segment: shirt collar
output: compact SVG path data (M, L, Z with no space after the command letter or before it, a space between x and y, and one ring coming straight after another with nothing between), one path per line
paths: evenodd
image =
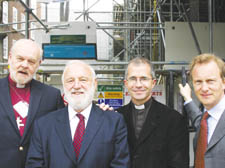
M134 109L140 110L144 109L148 109L151 105L152 101L152 98L151 98L143 104L141 105L136 105L132 102Z
M142 110L140 109L145 109L145 105L144 104L140 105L136 105L134 104L135 109Z
M216 106L215 105L212 109L208 110L208 112L210 116L211 117L212 117L218 121L223 113L225 109L225 105L224 107L225 101L225 96L223 96L223 97ZM206 111L206 109L203 110Z
M86 121L88 121L90 114L92 106L92 103L90 103L90 105L81 112L80 112L84 117ZM77 116L75 115L79 113L77 112L69 105L68 106L69 120L70 121L75 117Z
M26 84L22 85L24 84L19 84L13 81L10 75L10 73L8 77L9 85L15 88L25 88L30 87L30 82L32 81L30 81Z

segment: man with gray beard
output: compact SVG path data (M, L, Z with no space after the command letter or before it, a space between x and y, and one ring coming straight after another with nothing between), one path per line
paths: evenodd
M33 135L32 137L27 159L26 168L38 168L42 167L49 168L90 168L129 168L129 157L127 139L127 130L122 116L119 114L112 111L104 111L94 104L92 102L97 84L96 75L92 67L81 61L71 61L66 66L63 73L62 79L65 96L68 106L62 109L48 115L42 117L35 122Z
M39 81L32 78L36 76L36 72L40 66L43 52L41 48L36 42L29 39L20 39L15 42L10 50L8 59L9 73L6 77L0 79L0 149L0 168L24 168L31 136L33 128L33 124L36 119L48 113L64 107L63 100L61 96L60 90L42 83Z

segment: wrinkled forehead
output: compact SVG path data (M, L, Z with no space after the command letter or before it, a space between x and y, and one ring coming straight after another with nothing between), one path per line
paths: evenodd
M40 59L41 57L41 50L40 48L36 43L29 40L25 41L21 40L21 41L16 42L12 48L11 52L13 56L17 55L22 56L26 56L30 57L34 59Z
M192 69L191 74L192 75L195 73L193 72L200 71L204 70L205 73L211 73L212 71L212 70L218 73L220 73L220 71L219 67L215 61L207 61L209 62L197 63L195 64Z
M81 63L75 63L71 64L67 66L66 67L64 71L64 79L67 78L72 77L76 78L81 77L93 78L93 75L91 70L89 66L85 64Z

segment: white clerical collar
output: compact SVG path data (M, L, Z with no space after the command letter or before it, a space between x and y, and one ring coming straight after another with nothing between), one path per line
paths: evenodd
M145 105L143 104L141 105L134 105L135 107L135 109L142 110L140 109L145 109Z
M92 103L90 103L90 105L81 112L80 113L84 116L86 123L88 121L90 114L92 106ZM73 119L75 117L78 112L76 112L69 104L68 106L69 120Z
M27 85L23 84L16 83L16 87L19 88L25 88L25 86Z

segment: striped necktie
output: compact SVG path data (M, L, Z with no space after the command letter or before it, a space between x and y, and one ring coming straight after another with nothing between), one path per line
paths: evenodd
M79 122L76 129L74 136L73 144L75 153L76 154L76 158L77 160L79 155L82 142L84 133L85 131L85 127L84 116L81 114L77 114L75 115L79 118Z

